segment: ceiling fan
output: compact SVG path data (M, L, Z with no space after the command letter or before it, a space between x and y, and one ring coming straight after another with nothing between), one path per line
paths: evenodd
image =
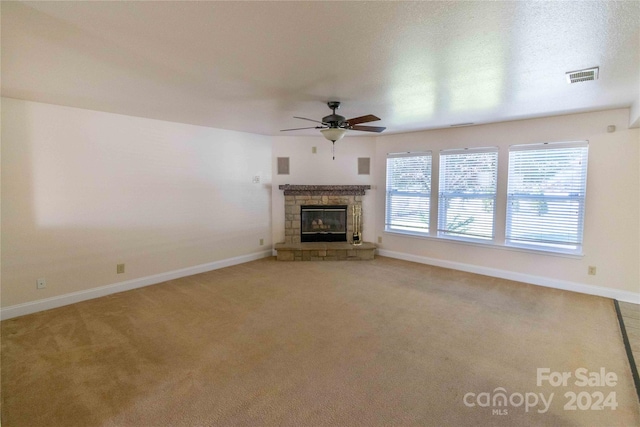
M326 103L333 113L322 118L322 121L301 117L294 116L294 118L305 120L320 124L312 127L285 129L280 131L289 131L309 129L319 129L325 138L334 144L344 136L348 130L352 130L381 133L386 127L366 126L359 125L362 123L366 123L380 120L381 119L371 114L354 118L348 119L340 115L336 115L336 110L340 108L340 102L336 101L331 101ZM332 157L335 159L335 155Z

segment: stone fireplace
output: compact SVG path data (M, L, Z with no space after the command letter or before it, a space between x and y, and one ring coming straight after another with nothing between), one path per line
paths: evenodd
M285 242L275 244L278 260L287 261L342 260L369 260L374 258L375 244L366 242L359 245L351 245L354 231L353 218L354 207L362 208L362 198L370 187L369 185L280 185L279 188L284 191L285 201ZM340 233L340 241L335 240L335 230L346 225L346 233ZM309 241L304 237L313 234L313 241ZM343 209L346 215L337 213L337 209ZM307 215L303 214L303 209L311 213Z

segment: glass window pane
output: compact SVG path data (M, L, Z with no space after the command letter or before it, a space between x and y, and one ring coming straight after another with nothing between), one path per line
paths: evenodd
M462 152L458 150L450 152L444 151L440 153L440 178L438 230L440 236L449 236L485 240L492 240L494 236L494 228L495 206L497 183L497 165L498 155L497 148L486 148L478 150L470 150Z
M528 246L555 251L579 252L582 246L587 168L588 146L585 142L581 144L571 143L557 143L530 147L524 146L515 146L511 148L509 158L509 172L507 201L506 240L507 244L519 246Z
M407 231L422 233L429 233L429 228L432 158L431 153L420 153L420 155L411 155L391 156L387 158L387 174L385 230Z

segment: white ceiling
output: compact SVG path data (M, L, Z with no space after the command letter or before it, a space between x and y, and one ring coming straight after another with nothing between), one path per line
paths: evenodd
M283 135L278 130L314 124L291 117L295 115L318 119L330 113L325 101L336 100L344 102L338 113L348 118L372 113L383 119L370 125L387 126L387 134L445 127L466 122L483 123L631 106L639 102L640 70L640 1L489 2L122 2L2 2L2 96L268 135ZM568 85L565 72L599 65L600 80ZM287 134L318 134L314 130Z

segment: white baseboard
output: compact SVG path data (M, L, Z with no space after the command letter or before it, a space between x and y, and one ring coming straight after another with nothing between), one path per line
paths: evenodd
M640 294L631 292L567 281L491 268L426 257L386 250L378 248L376 253L382 256L441 267L516 281L552 288L576 292L610 298L629 303L640 304Z
M0 309L0 320L13 318L100 297L155 284L170 280L240 264L272 256L275 251L267 250L259 252L149 276L49 298L7 307ZM386 250L378 248L377 254L387 257L490 276L558 289L605 297L631 303L640 304L640 294L626 291L583 284L497 269L449 261Z
M183 277L244 263L272 256L272 250L263 251L181 269L121 282L44 299L6 307L0 309L0 320L8 319L79 302L121 292L139 288Z

